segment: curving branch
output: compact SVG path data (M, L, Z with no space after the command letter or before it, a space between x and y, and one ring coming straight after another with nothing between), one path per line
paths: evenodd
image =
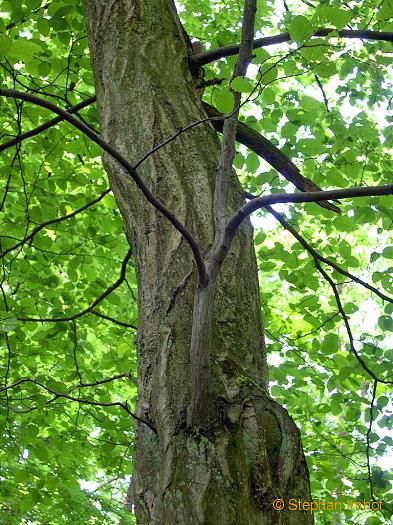
M356 359L365 372L371 377L372 377L374 381L393 385L393 381L385 380L378 378L374 372L370 369L361 356L357 351L354 343L354 339L349 323L348 317L345 312L341 302L340 296L338 291L337 286L331 278L321 266L318 260L315 261L318 270L332 288L335 298L338 309L340 314L343 319L347 333L349 342L350 350L354 355Z
M74 117L68 112L60 108L51 102L33 95L12 89L0 89L0 96L23 100L45 108L55 113L78 129L98 145L114 159L118 162L136 184L148 202L154 206L164 217L168 219L175 228L185 239L188 243L192 251L198 271L200 284L204 285L208 280L204 261L198 245L195 239L187 229L171 211L158 199L153 194L138 174L134 166L114 148L87 126Z
M275 217L275 218L285 229L291 233L294 238L301 244L312 257L328 265L338 272L354 281L375 294L383 300L393 303L393 298L390 297L381 292L375 287L362 280L344 269L334 262L321 255L288 223L284 217L270 206L266 206L266 210Z
M338 35L342 38L382 41L393 42L393 32L383 32L367 30L354 30L344 29L339 31L334 28L322 28L315 32L311 37L321 37L330 36L334 37ZM189 59L190 68L193 70L212 62L222 58L239 54L240 44L234 44L213 49L203 53L190 56ZM253 47L255 49L277 44L292 41L289 32L276 35L255 39Z
M0 257L3 257L12 251L18 248L23 245L27 242L31 240L37 233L48 226L67 220L74 217L100 201L112 190L108 189L102 193L95 199L87 203L78 209L68 214L61 217L48 220L41 224L36 226L32 231L21 240L17 243L4 251L4 252L0 254Z
M137 330L138 329L136 325L130 323L124 322L109 316L100 312L96 310L91 310L90 313L98 317L109 321L116 325L121 326L127 328L131 328L135 330Z
M94 308L101 302L111 293L121 285L125 279L127 267L127 265L132 255L132 250L130 247L123 261L121 266L121 270L119 278L109 287L85 309L77 313L70 316L65 317L53 318L43 318L21 317L17 317L18 320L24 322L66 322L73 321L81 317L90 312L95 314L99 316L96 311L93 312Z
M61 122L65 120L63 116L59 116L54 118L31 130L21 134L6 142L0 145L0 152L5 150L20 143L25 139L30 138L39 134ZM96 101L96 96L92 96L67 109L68 114L73 114L77 112L81 109L90 105Z
M366 435L366 452L367 466L368 478L370 489L370 495L372 500L375 501L374 492L374 486L372 476L370 456L370 450L372 449L370 440L373 424L375 420L375 416L374 409L375 405L378 381L374 381L373 386L372 392L372 396L369 408L369 424Z
M111 382L121 378L127 378L133 383L136 385L138 384L137 379L129 373L121 373L114 376L96 381L88 383L82 383L78 384L76 388L78 388L93 387Z
M332 200L336 200L369 196L380 196L393 195L393 184L388 185L364 187L353 187L342 189L337 189L321 191L298 193L286 193L272 194L258 197L245 204L237 210L228 223L227 228L227 235L231 235L231 232L237 228L245 218L255 211L268 205L280 203L303 203L312 202L317 203L327 199Z
M235 146L237 125L239 114L239 110L241 103L241 93L234 90L230 86L230 92L232 93L234 101L232 111L223 122L222 129L222 141L219 160L217 168L216 180L214 196L214 213L217 230L221 230L225 225L228 206L228 190L230 175L233 169L233 161L236 153ZM256 0L245 0L242 27L241 45L239 47L239 52L231 80L246 74L248 66L252 59L252 53L254 34L254 28L256 9Z
M236 136L236 140L253 151L267 162L283 176L297 187L300 191L321 191L321 188L314 183L309 179L303 176L297 166L278 148L262 135L244 123L239 121L237 125ZM211 120L213 126L218 132L222 132L223 128L224 115L211 105L203 102L204 109L209 117L217 117ZM317 203L321 206L337 213L341 213L340 208L332 203L324 201Z
M221 266L227 254L237 230L244 219L257 210L272 204L281 203L295 203L318 202L330 200L361 197L362 196L370 196L393 195L393 184L388 185L369 187L354 187L350 188L311 192L297 193L283 193L267 195L255 198L239 208L228 221L223 237L220 241L214 248L211 256L215 263Z
M34 384L42 389L55 396L55 398L63 398L81 404L85 404L95 406L104 407L108 407L119 406L124 410L134 419L145 424L157 435L157 431L153 425L147 420L138 416L129 409L127 402L101 402L85 399L78 398L67 394L62 392L58 392L49 387L45 385L39 381L32 378L23 378L16 381L12 384L2 388L0 388L0 393L5 392L20 385L24 383L30 383Z

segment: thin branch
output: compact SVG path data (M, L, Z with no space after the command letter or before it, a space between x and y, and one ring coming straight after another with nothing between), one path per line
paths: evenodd
M317 30L312 37L322 37L331 35L333 38L338 34L341 38L370 40L393 42L393 32L385 32L362 30L352 30L346 29L338 31L334 28L326 28ZM235 55L239 53L240 44L234 44L213 49L203 53L190 56L189 58L190 68L195 69L224 57ZM276 35L255 39L253 47L255 49L277 44L292 41L289 32Z
M335 298L338 309L343 319L347 333L351 352L353 353L356 359L366 373L372 377L374 381L378 381L385 384L393 384L393 381L383 380L378 378L375 373L371 370L357 351L355 347L353 335L350 327L348 318L346 314L342 305L339 293L336 285L331 278L321 266L318 260L315 261L318 270L332 288Z
M129 323L124 322L111 317L96 310L91 310L90 313L96 316L109 321L117 325L127 328L131 328L135 330L137 330L138 329L136 325Z
M30 138L39 134L61 122L65 120L62 116L57 116L59 117L54 118L31 130L19 135L7 142L0 145L0 152L5 150L20 143L25 139ZM75 113L81 109L90 105L96 101L96 96L92 96L67 109L67 113L71 114Z
M137 379L129 373L121 373L114 376L100 380L94 382L88 383L82 383L78 384L76 388L93 387L111 382L121 378L127 378L133 383L137 386L138 382Z
M374 420L373 410L376 397L376 393L377 389L378 381L374 381L373 386L371 403L370 404L370 417L369 426L367 430L366 437L366 450L367 468L371 499L375 501L373 486L373 482L371 469L370 458L370 447L371 449L370 436Z
M69 219L74 217L100 201L112 190L108 189L102 193L95 199L87 203L78 209L68 214L61 217L48 220L41 224L36 226L32 231L21 240L17 243L3 252L0 257L4 257L6 255L10 252L18 248L23 245L30 240L40 231L50 225L62 222Z
M30 94L11 89L0 89L0 96L10 97L27 101L52 111L58 115L78 129L97 144L120 164L136 184L147 200L151 204L165 217L170 221L175 228L187 241L193 253L195 262L198 269L200 283L205 284L207 280L206 270L204 261L198 245L191 234L172 212L168 210L164 204L158 199L152 193L138 174L133 165L127 160L115 149L87 126L74 117L66 111L60 108L51 102Z
M255 211L268 205L280 203L293 203L320 202L324 200L329 200L353 198L369 196L381 196L393 194L393 184L388 185L364 187L353 187L342 189L337 189L321 191L298 193L284 193L265 195L252 200L238 209L230 220L227 227L228 235L231 235L232 230L236 229L246 217Z
M217 231L216 237L221 234L226 222L228 213L229 185L233 168L233 162L235 155L235 146L236 132L240 106L241 102L241 93L230 88L230 92L232 93L234 101L232 114L226 118L223 124L222 135L223 133L220 155L217 170L214 198L214 212ZM245 0L242 27L241 41L238 58L236 62L231 80L237 77L246 75L248 65L251 61L254 35L254 28L256 9L256 0Z
M300 191L321 191L321 188L314 183L309 179L303 176L298 168L286 155L267 139L255 130L248 126L240 120L237 125L236 136L236 140L240 143L248 147L267 162L283 176L295 185ZM204 109L210 117L221 117L221 120L217 118L211 121L217 132L222 132L224 116L215 108L207 103L203 102ZM331 203L322 201L318 205L337 213L341 213L341 209Z
M338 272L371 291L383 300L393 303L393 298L390 297L381 292L375 287L362 280L339 266L339 265L319 254L284 218L281 214L276 211L270 206L266 206L266 210L273 215L278 222L297 239L297 240L310 254L314 258L328 265Z
M221 119L221 117L215 116L208 116L207 118L201 119L190 124L184 127L181 127L174 133L168 138L163 141L149 151L135 163L134 168L136 169L152 155L157 151L163 147L167 145L176 139L180 135L185 132L197 126L198 125L216 120Z
M109 287L85 309L77 313L67 317L51 318L43 318L21 317L17 317L18 321L31 322L67 322L75 320L92 311L100 302L121 285L125 278L128 263L132 255L132 250L130 247L123 261L121 266L121 270L119 278Z
M78 344L77 327L75 321L72 321L72 329L73 349L73 358L75 366L75 369L79 379L80 383L82 383L82 378L78 362L77 352L78 348Z
M309 332L295 337L290 339L292 341L296 341L317 333L318 333L320 329L324 327L325 325L331 321L338 315L340 315L338 311L333 314L324 320L318 327L313 330Z
M314 77L322 94L322 95L327 112L330 112L328 99L327 98L324 88L320 79L317 74L314 74Z
M19 19L14 21L7 24L5 28L8 31L15 27L16 26L21 23L23 23L31 19L32 16L40 11L44 12L50 5L50 3L48 3L41 6L40 6L32 11L27 15L26 15Z
M365 196L374 196L389 195L393 194L393 184L389 185L370 187L356 187L323 191L296 193L288 193L272 194L258 197L248 202L239 208L228 221L224 235L219 244L215 249L213 256L215 260L220 264L224 261L237 230L243 220L256 210L269 205L279 203L296 203L315 202Z
M24 383L32 383L38 386L49 393L53 394L57 398L62 398L79 403L80 404L85 404L94 406L107 407L119 406L124 410L134 419L145 424L157 435L157 431L153 425L150 422L143 418L141 418L132 412L129 408L127 402L124 403L120 402L101 402L90 400L77 398L64 393L58 392L38 381L32 378L23 378L16 381L12 384L6 387L0 388L0 393L4 391L5 392L20 385Z

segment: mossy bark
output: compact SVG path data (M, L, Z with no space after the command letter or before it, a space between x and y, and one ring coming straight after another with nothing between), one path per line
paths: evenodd
M306 513L273 510L272 501L276 497L309 499L309 481L298 430L284 409L271 400L267 392L267 371L261 322L257 270L250 223L245 222L238 232L215 285L212 326L210 331L208 388L211 393L213 416L207 425L190 426L186 417L191 398L190 373L190 344L197 276L189 246L168 221L148 203L126 173L110 157L104 157L104 163L135 252L139 294L139 317L138 340L139 377L137 414L152 421L158 435L142 424L137 425L134 463L133 494L138 525L219 525L307 524L313 521ZM84 0L85 14L96 86L98 108L102 137L133 163L180 128L206 117L188 66L187 57L191 50L171 0ZM213 200L215 177L220 145L211 124L202 124L186 132L148 158L138 171L153 192L191 231L206 255L214 240ZM230 180L230 206L235 210L242 202L242 193L235 175Z

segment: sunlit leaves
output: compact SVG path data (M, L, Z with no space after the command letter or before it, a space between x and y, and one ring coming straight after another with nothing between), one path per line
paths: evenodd
M338 29L342 29L348 24L351 19L353 15L349 9L345 9L337 6L331 6L327 4L323 4L318 6L315 12L315 17L318 21L322 27L326 24L334 27Z
M313 26L311 22L304 16L299 15L294 17L289 26L289 32L292 39L296 41L302 42L310 38L315 31Z
M253 90L253 86L252 82L248 79L244 77L238 76L231 81L230 86L233 90L244 93L249 93Z
M347 27L391 30L392 3L354 2L350 9L341 2L288 2L289 12L277 10L277 3L259 0L257 18L258 38L289 30L293 42L257 50L246 76L230 80L236 56L206 66L205 80L220 80L204 90L204 98L225 114L233 111L233 90L242 93L241 120L266 135L296 163L303 175L324 188L391 182L392 116L383 121L391 96L391 44L366 42L350 44L335 31ZM87 307L118 277L126 240L114 199L111 194L84 214L41 231L20 250L14 250L3 269L7 295L7 309L3 304L0 325L1 339L6 342L2 364L9 383L31 375L56 392L99 401L120 399L135 403L136 389L126 378L93 389L77 387L80 382L95 382L120 372L137 374L134 329L116 325L89 313L73 323L17 323L16 316L69 316ZM272 394L285 404L302 429L303 443L310 462L314 496L330 499L336 489L349 496L367 496L369 489L364 454L371 396L369 379L351 352L348 335L331 290L304 249L266 216L255 236L269 356L280 360L280 366L271 365ZM118 407L105 410L56 398L32 383L13 391L7 422L1 412L3 431L1 501L6 501L20 524L20 517L39 523L112 523L121 516L126 474L132 469L132 420ZM94 92L80 2L58 0L50 2L15 0L1 3L0 35L1 77L7 87L41 91L64 107ZM100 150L80 137L70 126L62 124L23 144L18 158L15 148L1 154L0 174L4 185L10 177L2 229L1 249L7 249L43 221L67 214L104 191L108 184L99 162ZM389 236L392 224L391 206L385 198L343 202L341 217L312 204L280 208L294 227L323 255L387 292L393 293L391 261L393 253ZM378 375L384 376L393 366L390 343L393 309L338 272L329 270L336 284L354 334L357 350ZM183 0L180 15L189 34L202 40L208 48L239 42L241 4L206 0ZM253 152L241 147L234 161L244 188L257 194L293 190L292 186ZM130 262L124 284L97 306L98 311L121 321L137 324L135 270ZM22 118L18 121L19 103L1 101L1 141L40 124L50 117L46 111L23 104ZM373 445L372 456L383 455L393 442L385 432L390 424L389 392L379 385L375 407L378 419L369 438ZM389 487L387 473L374 467L372 478L381 498ZM102 484L96 493L79 488L80 479ZM90 125L98 127L95 107L81 112ZM313 38L313 34L318 27L332 27L330 38ZM382 523L378 516L366 518L369 525ZM0 521L11 514L0 505Z

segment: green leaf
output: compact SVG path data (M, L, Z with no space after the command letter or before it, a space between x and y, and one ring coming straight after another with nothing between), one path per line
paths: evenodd
M271 56L269 52L265 49L264 48L260 48L258 49L254 49L253 51L254 59L253 57L253 62L257 64L262 64L268 60Z
M0 322L0 332L6 333L11 332L15 330L19 323L19 322L15 316L10 315L6 312L5 312L1 315Z
M300 15L294 17L289 26L289 31L291 39L299 42L303 42L307 40L311 37L314 32L314 28L310 21L305 17Z
M261 81L265 84L271 83L277 78L278 74L278 67L275 65L265 64L260 68L261 76Z
M41 35L45 37L49 36L51 27L49 22L48 19L41 17L39 19L38 17L36 24L37 24L37 28Z
M215 105L220 112L224 113L228 113L232 111L234 106L234 98L232 93L225 89L221 89L214 99Z
M305 95L307 96L302 97L300 101L300 106L303 108L307 110L316 111L320 109L321 107L321 102L310 96Z
M286 76L290 76L296 74L294 73L298 72L298 67L295 61L296 60L289 60L284 64L283 68Z
M388 259L393 259L393 246L388 246L384 248L382 252L382 256Z
M253 89L253 82L249 79L245 77L238 76L231 81L230 86L232 89L238 92L250 93Z
M275 102L276 96L276 95L273 89L269 87L266 87L262 92L261 97L262 95L262 98L266 104L272 104Z
M287 138L291 137L296 136L296 135L298 131L298 126L295 125L290 122L287 122L281 129L281 135L283 138Z
M348 24L351 19L353 15L351 11L336 7L332 7L326 4L318 7L316 13L322 23L326 22L326 23L330 24L338 29L342 29Z
M23 39L22 38L13 41L11 46L8 52L10 56L20 61L24 61L27 59L29 60L41 53L42 49L41 46L29 40Z
M246 161L246 165L248 170L253 173L258 169L260 162L259 157L253 152L252 152L247 156Z
M393 332L393 318L390 316L389 316L383 315L385 316L380 316L378 320L378 324L382 330L387 331Z

